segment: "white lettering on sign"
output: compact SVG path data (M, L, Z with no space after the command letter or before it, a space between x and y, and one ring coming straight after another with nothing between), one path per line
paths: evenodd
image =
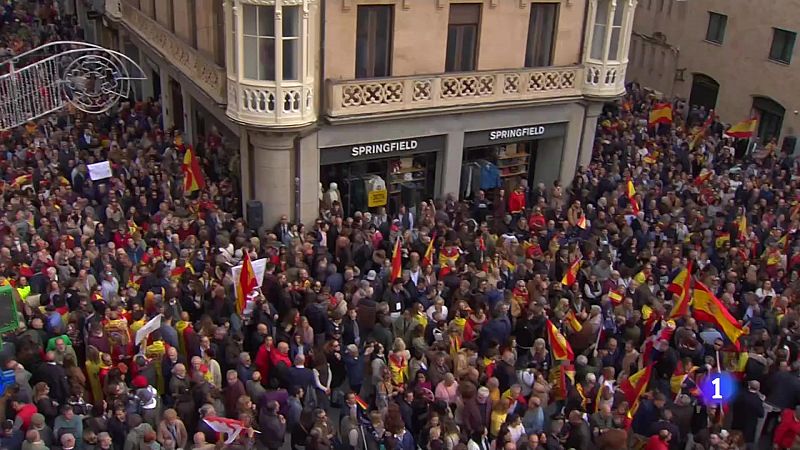
M532 126L530 127L524 127L502 130L497 130L489 132L489 140L492 141L504 139L541 136L545 131L545 126Z
M414 150L418 148L418 140L404 140L402 141L396 141L365 145L353 146L351 150L351 156L354 157L387 153L398 151L403 151Z

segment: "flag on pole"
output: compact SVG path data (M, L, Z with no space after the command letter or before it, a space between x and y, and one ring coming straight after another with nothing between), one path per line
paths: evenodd
M559 360L566 360L570 361L574 360L574 353L569 343L553 323L548 318L547 323L547 330L549 341L554 359Z
M690 260L686 268L682 269L673 279L667 289L670 292L677 297L668 319L672 319L684 316L689 312L689 308L691 301L689 294L691 283L692 261Z
M722 303L703 283L696 281L695 283L693 301L694 317L698 320L712 323L719 327L734 345L738 347L738 339L747 332L730 313Z
M566 286L572 286L577 280L578 274L582 264L582 259L578 258L570 265L568 269L565 273L562 279L561 283Z
M623 302L624 298L622 294L617 291L609 291L608 296L609 299L615 307L619 305Z
M620 389L624 394L626 400L628 401L629 407L627 414L628 419L632 419L636 413L639 405L639 398L646 392L652 373L652 365L649 364L644 368L630 376L620 384Z
M715 241L715 245L717 249L722 248L725 244L726 243L730 243L731 237L730 233L728 232L722 232L716 237Z
M245 251L241 270L236 288L236 309L238 314L242 314L246 306L247 298L256 288L258 285L253 267L250 259L249 252Z
M752 117L751 119L743 121L733 125L727 130L724 132L729 136L739 139L749 139L753 137L757 128L758 119Z
M746 215L743 214L740 218L738 225L738 234L737 239L740 243L745 241L747 236L747 226L748 228L747 222Z
M626 193L630 203L633 210L634 215L638 215L640 210L637 202L635 198L636 192L634 185L631 179L628 179L626 189Z
M357 394L354 394L356 404L365 411L368 410L368 403L361 397Z
M582 331L582 325L576 316L573 310L570 309L568 313L566 314L565 319L566 324L576 333Z
M218 433L223 433L227 435L227 438L224 444L231 444L237 439L242 430L246 429L242 421L220 417L206 417L202 420L213 430Z
M401 277L402 273L402 255L400 243L401 245L401 238L398 236L395 242L392 255L391 267L390 282L393 282L397 279Z
M587 221L586 216L582 214L578 219L577 224L578 227L585 230L587 227Z
M658 124L671 124L673 120L672 107L671 103L657 103L651 110L649 116L649 125L652 127Z
M431 237L430 241L427 247L421 263L422 267L425 267L431 265L433 260L434 245L436 238L436 233L434 232Z
M182 166L182 170L184 173L184 193L190 193L205 188L205 183L197 157L195 156L191 147L188 147L185 154Z
M714 172L708 169L703 168L700 173L695 179L692 183L697 187L701 187L713 176Z

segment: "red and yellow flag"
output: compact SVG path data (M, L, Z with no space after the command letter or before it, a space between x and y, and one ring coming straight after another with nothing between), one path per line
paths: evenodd
M566 314L565 318L565 322L569 327L572 331L576 333L582 331L582 325L576 316L573 310L570 309L568 313Z
M190 193L205 188L205 183L198 160L194 154L192 148L188 147L185 154L182 166L182 170L184 173L184 193Z
M401 238L398 236L395 242L392 255L391 267L390 282L393 282L397 279L401 277L402 273L402 255L401 248L400 244Z
M248 295L256 289L258 285L253 267L250 259L249 252L245 251L241 270L236 288L236 305L237 313L242 314L245 308Z
M629 405L627 416L632 419L636 413L639 405L639 398L646 392L652 373L652 365L647 365L647 366L629 377L620 384L620 390L622 390Z
M634 185L631 179L628 179L626 187L626 194L628 198L632 208L634 215L638 215L640 211L638 203L635 198L636 192Z
M747 226L748 228L747 222L746 215L741 215L738 225L738 234L737 239L740 243L745 241L747 236Z
M587 227L587 220L585 215L581 215L577 222L577 226L580 228L585 230Z
M717 249L722 248L725 244L726 243L730 243L731 237L729 232L722 232L716 237L715 241L715 245Z
M746 329L741 326L722 303L703 283L698 281L695 283L693 301L694 317L698 320L715 324L730 340L733 344L738 346L738 341L741 336L747 333Z
M432 264L434 248L434 244L436 239L436 233L434 232L431 237L430 241L427 247L421 263L422 267L428 266Z
M620 292L616 291L609 291L608 296L609 299L615 307L619 305L623 302L624 298L624 297Z
M659 123L666 124L671 124L673 120L672 107L671 103L657 103L651 110L649 116L649 125L654 126Z
M552 322L548 318L547 323L547 329L548 337L554 359L559 360L566 360L570 361L574 360L574 353L568 341Z
M672 319L684 316L689 312L689 307L691 302L691 298L689 295L689 291L691 284L692 261L690 260L686 268L682 269L674 278L668 287L667 290L676 296L676 300L668 318Z
M18 189L25 185L32 183L32 174L26 174L28 175L24 175L16 177L12 183L12 186Z
M713 171L703 168L700 173L695 179L693 182L695 186L700 187L706 183L713 175Z
M577 280L578 274L580 269L582 265L582 259L578 258L573 262L565 273L562 279L561 283L566 286L572 286Z
M754 136L755 132L757 128L758 120L755 118L751 118L751 119L740 122L731 126L725 133L726 134L734 138L741 139L749 139Z
M362 398L357 394L354 395L356 404L365 411L368 410L368 403Z

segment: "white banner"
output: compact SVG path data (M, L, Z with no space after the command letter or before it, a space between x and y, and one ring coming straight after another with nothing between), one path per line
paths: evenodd
M252 264L255 275L257 282L257 286L260 288L262 284L266 268L267 258L262 258L251 262ZM231 270L234 283L238 283L239 278L243 265L239 265L232 268Z
M109 161L104 161L99 163L91 164L87 166L91 181L100 180L112 177L112 172Z
M138 345L144 340L154 331L160 328L161 324L161 319L162 315L160 314L149 321L141 328L136 332L135 339L135 345Z

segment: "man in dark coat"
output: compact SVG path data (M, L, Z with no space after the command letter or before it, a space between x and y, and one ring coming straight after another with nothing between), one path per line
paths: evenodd
M261 432L258 436L263 444L270 450L278 450L283 446L286 430L286 420L282 415L278 414L279 404L271 400L261 412L259 416L259 427Z
M731 429L741 431L747 444L755 443L757 423L760 418L764 416L764 403L760 395L760 383L756 380L752 380L748 382L748 388L745 392L740 392L733 401L731 405L732 418Z
M294 363L293 367L289 368L289 381L293 387L298 387L306 390L310 387L314 387L314 378L313 373L310 368L305 367L305 356L301 355L297 355L294 359Z
M63 368L55 362L55 354L52 350L45 354L45 361L36 366L32 372L33 376L31 380L31 386L39 382L45 382L50 388L50 396L60 404L65 404L69 393L69 388L66 374Z

